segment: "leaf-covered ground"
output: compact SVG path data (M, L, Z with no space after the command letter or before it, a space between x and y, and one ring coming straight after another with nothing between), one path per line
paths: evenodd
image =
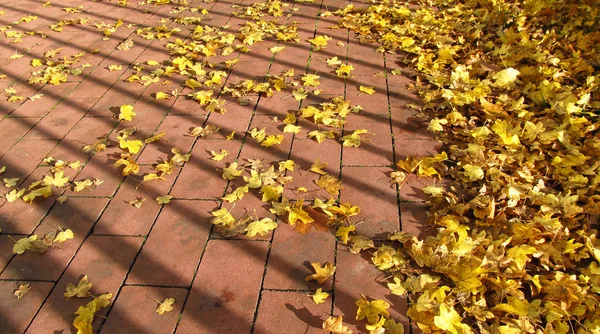
M0 313L7 332L249 332L403 333L407 332L558 333L599 331L600 247L596 230L600 213L600 150L598 85L600 18L595 1L375 1L356 4L344 1L242 2L180 0L39 2L22 0L0 6L0 25L5 63L1 65L0 175L5 191L0 203Z

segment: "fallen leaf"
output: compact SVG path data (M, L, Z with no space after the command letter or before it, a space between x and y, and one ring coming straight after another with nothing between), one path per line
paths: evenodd
M285 46L274 46L269 49L269 51L273 53L277 53L283 51L285 48Z
M92 283L88 281L87 274L80 279L76 287L73 283L68 283L64 297L68 299L74 297L83 298L91 296L91 292L89 291L92 287Z
M136 114L133 110L134 106L132 105L122 105L120 108L119 119L122 120L128 121L132 121L132 118L137 115Z
M173 196L171 195L164 195L156 198L156 200L159 205L166 204L170 203Z
M252 237L257 235L263 236L268 234L277 227L277 223L275 223L272 219L268 218L263 218L263 219L256 221L251 222L245 229L247 236Z
M145 199L141 197L137 197L136 199L129 201L127 201L125 202L133 206L138 209L140 208L145 200Z
M323 292L321 288L318 288L313 295L311 295L312 298L316 305L317 304L321 304L325 302L329 295L327 292Z
M375 90L374 87L369 87L360 85L362 86L359 87L359 91L367 94L370 95L374 94Z
M336 267L332 264L328 262L325 263L324 266L321 266L320 262L311 262L311 265L315 271L315 274L308 275L305 279L306 281L315 280L320 284L322 284L330 277L335 273Z
M19 288L14 291L13 294L15 296L19 299L20 299L31 289L29 283L21 285L19 285Z
M173 311L173 309L174 309L172 305L176 302L174 298L165 298L162 302L158 302L160 303L156 309L156 313L160 315L164 314L164 313Z

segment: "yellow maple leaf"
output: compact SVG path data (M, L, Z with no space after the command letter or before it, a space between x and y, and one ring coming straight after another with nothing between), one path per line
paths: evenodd
M395 295L404 296L407 292L403 284L399 278L397 277L393 277L394 283L388 283L387 285L390 290L391 293Z
M164 99L168 99L172 96L170 94L163 92L156 92L154 97L156 98L154 99L160 100Z
M347 326L343 324L343 317L341 316L333 317L335 316L331 316L323 322L322 326L324 330L330 332L334 334L353 334L353 331Z
M230 225L235 222L235 219L226 208L221 208L212 212L211 213L214 217L211 221L212 224L217 225Z
M359 147L361 144L361 139L360 135L363 134L369 134L368 130L364 129L361 129L353 131L353 133L342 137L339 139L343 142L343 146L348 147Z
M335 273L336 267L332 264L327 261L322 267L320 262L311 262L311 265L315 271L315 274L308 275L305 279L307 281L316 280L320 284L322 284L330 277Z
M326 175L323 175L317 180L315 182L318 186L325 190L330 194L336 196L339 194L339 190L343 188L341 185L341 180L338 179L328 174L324 174Z
M340 60L339 60L337 56L330 58L326 60L327 64L332 67L336 67L342 64L343 62Z
M25 202L30 203L37 197L41 197L40 196L45 198L49 197L53 195L52 187L50 185L43 187L31 191L22 197L22 198Z
M71 229L68 229L64 230L60 230L56 235L53 241L51 242L55 243L57 242L59 243L64 242L70 239L72 239L74 238L74 234Z
M293 97L298 101L300 101L305 99L308 97L308 93L302 88L298 88L300 89L293 90L292 93Z
M25 251L30 249L32 245L37 239L37 235L33 235L28 237L27 237L17 240L13 246L13 251L12 249L13 254L17 254L19 255L24 253Z
M19 299L21 299L30 289L30 285L28 282L27 284L19 285L19 288L14 291L13 294L15 296Z
M319 159L317 159L310 168L309 171L322 175L328 174L322 169L328 166L328 163L326 162L321 163Z
M375 90L374 87L362 86L362 84L359 88L359 91L367 94L370 95L374 94Z
M171 312L174 309L172 305L175 303L175 299L173 298L165 298L163 302L158 302L159 304L156 310L156 313L160 315L161 315L167 312Z
M269 135L265 137L265 138L260 144L261 146L268 147L275 145L281 144L284 138L284 135Z
M318 288L315 292L314 294L310 295L315 303L316 304L321 304L325 302L329 295L327 292L323 292L322 289L323 288Z
M143 146L144 145L142 141L138 140L128 140L123 137L119 136L118 135L119 144L120 148L128 150L131 154L135 154L138 153Z
M480 180L484 178L484 172L481 167L469 164L465 164L463 167L464 171L465 170L464 174L468 177L470 181L475 181Z
M462 318L454 308L453 306L448 307L443 302L439 307L439 315L434 316L434 325L448 333L472 333L468 325L462 323Z
M269 49L269 51L273 53L277 53L283 51L285 48L285 46L274 46Z
M5 195L6 200L10 203L15 201L19 198L21 198L24 193L25 193L26 189L13 189L13 190L6 194Z
M225 157L229 155L229 154L226 150L222 149L221 148L220 152L216 152L211 150L210 152L212 156L211 159L216 161L220 161Z
M130 154L123 154L120 159L116 161L114 165L117 167L122 166L126 166L122 171L122 175L125 176L132 174L138 174L140 167ZM80 191L87 187L91 186L91 180L85 180L90 182L84 183L85 181L80 182L76 182L76 191Z
M341 238L341 242L344 244L348 243L349 234L350 232L354 232L356 230L356 226L353 224L348 225L350 226L340 226L336 232L336 236Z
M314 46L315 46L315 50L321 50L321 49L326 47L327 46L327 42L332 39L328 36L325 35L321 36L316 36L315 38L307 40Z
M166 204L170 203L173 196L171 195L164 195L156 198L156 200L159 205Z
M130 201L127 201L125 202L131 205L137 209L139 209L143 204L144 201L145 203L145 199L141 197L136 197L135 199Z
M317 80L321 77L320 76L312 74L306 74L300 79L303 81L303 85L306 86L317 87L321 83Z
M335 138L335 135L333 131L327 131L313 130L307 134L309 138L314 138L319 144L323 142L328 138Z
M314 222L314 219L303 209L303 205L302 201L298 201L288 209L288 221L290 225L294 225L298 222L301 222L303 224L308 224Z
M279 185L263 185L260 190L260 193L262 193L262 202L268 202L275 201L279 200L280 197L283 192L283 186Z
M132 121L132 117L136 116L136 114L133 110L133 105L122 105L120 108L119 119L122 120L128 121Z
M147 144L157 141L165 136L166 134L165 132L161 132L156 134L155 135L145 139L144 142ZM167 139L166 141L168 141Z
M51 185L57 187L61 187L68 183L69 179L69 178L64 176L64 172L61 170L62 171L58 171L52 176L46 175L43 179L43 184L46 185Z
M221 198L223 200L227 202L232 203L240 199L242 199L249 190L249 186L240 186L235 189L235 190Z
M495 85L502 88L509 87L513 85L516 82L517 78L521 73L517 70L511 67L500 71L493 75L493 77L495 80Z
M345 79L350 77L350 72L355 69L354 68L353 65L341 64L335 72L338 77Z
M268 234L278 226L276 222L269 218L264 218L257 221L252 222L243 230L247 232L246 236L253 237L257 235L263 236Z
M303 127L292 124L287 124L282 131L286 133L291 133L298 134L302 128Z
M69 298L73 297L84 298L92 295L90 291L88 291L92 288L92 283L88 281L87 274L80 279L80 280L76 286L72 283L68 283L64 297Z
M279 162L279 171L282 172L286 170L290 171L294 171L295 163L293 160L285 160L287 161L283 161Z
M17 186L18 182L21 179L19 178L5 178L3 179L4 185L5 187L10 188Z
M389 317L389 312L386 310L391 306L386 301L382 300L378 300L368 301L365 296L361 295L360 299L355 302L358 308L356 318L358 320L367 319L367 326L369 330L374 330L381 327L385 321L385 317ZM375 326L371 327L368 326Z
M224 168L223 167L223 171L222 178L228 180L232 180L241 175L243 171L244 170L238 170L238 163L236 162L231 162L228 167Z

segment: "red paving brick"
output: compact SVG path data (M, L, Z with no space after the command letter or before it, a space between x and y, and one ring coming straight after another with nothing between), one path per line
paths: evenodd
M170 286L187 286L191 284L192 278L210 230L210 213L215 207L215 203L210 201L198 201L174 200L170 203L165 205L160 215L132 269L127 281L128 284L144 284ZM170 271L163 271L163 267L170 267Z
M81 299L77 298L65 299L64 294L68 283L76 284L83 275L87 275L89 280L93 285L91 292L96 295L108 292L115 296L123 282L132 262L142 243L142 238L107 236L92 236L87 239L46 301L30 326L28 332L35 333L62 331L67 332L71 330L77 307L86 304L90 299ZM95 329L102 322L102 318L96 317L93 324ZM97 314L106 315L107 310L103 309Z
M121 291L113 307L107 320L102 328L102 332L109 333L167 333L172 332L176 325L178 316L187 293L187 289L165 288L134 286L125 286ZM173 311L160 315L155 312L158 305L157 301L163 301L167 298L174 298Z
M323 321L330 315L331 305L331 296L323 304L315 304L307 292L265 291L261 295L260 305L258 309L258 316L254 328L254 333L323 333L322 326Z
M51 231L56 231L57 227L64 229L71 229L74 234L74 239L64 243L55 248L47 250L43 255L31 252L27 252L14 258L0 276L0 279L6 279L25 280L32 279L56 281L75 254L96 221L106 206L108 199L100 198L70 198L63 204L56 204L33 233L41 237Z
M186 304L181 322L178 327L178 332L184 333L209 331L216 333L247 332L251 329L253 315L258 301L260 288L267 254L268 243L264 242L228 240L214 240L209 242Z
M325 262L334 263L335 243L335 239L332 234L325 232L317 232L313 231L306 235L302 235L295 231L290 225L283 224L275 231L264 283L264 287L268 289L278 289L282 290L297 289L314 289L321 287L328 289L331 287L331 280L326 281L322 286L315 281L306 281L305 277L315 272L310 265L311 262L320 262L322 266ZM307 243L305 238L310 238L311 242Z
M391 294L384 281L385 275L372 265L367 253L360 255L351 254L346 247L341 246L338 250L336 275L334 313L336 315L342 315L349 327L356 332L366 332L364 322L360 322L355 319L357 307L355 303L360 297L361 291L365 291L370 300L375 299L383 299L391 304L390 310L391 316L399 322L408 323L408 319L403 315L407 308L407 302L405 298ZM355 279L360 276L362 279Z
M342 173L342 183L346 187L341 190L341 202L344 203L348 202L361 208L360 214L352 218L353 222L364 221L359 225L357 225L357 232L372 238L383 239L387 238L387 233L396 231L400 229L396 191L394 185L390 184L389 173L393 170L385 167L344 167Z
M322 321L332 314L341 315L356 332L365 332L364 322L355 322L356 300L362 294L392 303L392 317L405 323L406 300L390 294L382 275L370 262L368 254L354 255L336 241L334 230L313 230L304 236L273 215L256 190L251 190L240 202L223 204L237 219L245 214L276 219L279 225L273 232L252 238L240 234L228 240L212 228L210 212L221 206L221 195L245 184L242 179L224 181L221 169L236 161L242 166L250 159L262 159L266 166L288 159L295 161L297 170L286 172L294 180L285 186L283 195L290 200L326 200L333 197L314 183L321 176L307 171L317 159L328 164L324 171L342 180L343 190L333 199L361 207L361 213L350 220L359 223L356 232L382 241L389 232L401 230L423 237L433 232L427 224L427 196L421 188L443 181L411 175L398 191L388 177L396 161L411 156L435 155L441 147L426 130L427 125L409 105L420 101L405 87L412 82L408 76L390 74L400 63L400 57L375 52L375 46L359 44L347 30L329 28L337 23L337 17L321 17L317 14L345 7L349 1L298 3L286 7L278 22L297 22L300 43L280 42L270 39L253 44L250 51L213 56L203 70L225 70L229 75L211 88L224 105L225 114L214 113L186 95L193 91L183 83L187 78L175 73L149 86L124 81L141 67L140 77L158 68L147 64L148 59L161 62L163 70L173 57L164 46L178 39L189 41L194 25L184 26L167 19L165 25L182 29L167 39L146 40L135 33L138 27L157 26L159 19L199 16L189 11L173 12L173 7L131 3L68 1L48 8L23 0L0 5L2 21L13 22L30 13L39 19L18 24L17 29L45 31L47 38L25 35L22 42L1 50L0 89L13 85L23 100L16 103L0 100L0 167L7 166L0 179L19 177L19 187L25 187L48 174L52 163L41 163L47 156L70 162L79 160L83 167L65 172L71 182L97 178L104 182L92 190L55 189L52 198L8 203L2 196L11 190L0 183L0 297L0 327L6 333L72 333L76 309L90 299L64 299L65 286L88 274L94 294L113 293L113 305L98 312L92 327L104 333L194 332L320 333ZM364 109L357 114L349 114L337 137L320 144L306 135L309 131L330 129L299 117L299 134L283 133L283 118L300 108L329 101L339 95ZM297 80L306 73L319 75L321 93L297 102L288 89L269 97L249 94L250 103L243 106L222 90L248 79L259 82L293 68ZM87 51L79 64L89 63L82 73L59 85L26 84L33 70L30 62L52 48L62 48L61 57ZM164 138L146 145L133 157L141 166L137 175L123 176L114 163L121 153L117 132L133 127L138 131L130 138L143 139L164 132ZM13 240L35 233L39 236L58 227L71 229L76 237L44 253L12 254ZM209 9L200 26L224 27L236 36L249 19L232 16L232 2L220 0L212 3L193 0L190 5ZM177 165L165 181L149 181L136 188L145 174L152 172L156 164L171 158L174 147L191 156L189 161ZM312 271L310 261L337 265L336 275L322 285L304 280ZM246 132L254 127L285 136L282 144L264 148ZM338 77L325 60L334 56L356 67L348 81ZM338 138L358 129L367 129L373 135L362 135L361 147L344 147ZM62 32L52 31L48 23L89 16L88 24L65 26ZM189 136L190 129L210 124L221 128L206 139ZM175 297L174 312L156 315L156 301ZM113 24L120 18L125 22L107 40L95 23ZM324 304L316 305L308 295L319 286L332 294ZM331 35L327 48L317 51L307 41L316 35ZM130 121L119 121L119 107L131 103L137 115ZM82 148L108 136L106 151L83 153ZM21 299L11 296L15 288L31 279L32 290ZM210 159L210 151L228 150L229 155L219 162ZM157 101L156 93L176 90L181 95ZM115 48L128 37L135 43L128 52ZM170 204L159 205L154 198L168 194L174 197ZM146 200L138 210L126 202L140 196ZM66 13L62 7L85 6L83 13ZM218 62L238 58L239 63L230 70ZM373 96L359 92L360 85L374 87ZM276 44L287 47L276 55L268 50ZM56 202L56 197L63 193L69 197L63 205ZM122 70L108 71L108 65L122 64ZM11 61L14 50L26 56ZM243 0L239 6L253 5L253 0ZM27 99L34 94L43 94L42 99ZM235 130L234 140L224 140Z
M4 333L23 333L48 295L54 284L50 282L2 281L0 281L0 294L4 297L0 299L0 327ZM30 289L23 298L19 299L13 296L13 292L22 284L30 284Z

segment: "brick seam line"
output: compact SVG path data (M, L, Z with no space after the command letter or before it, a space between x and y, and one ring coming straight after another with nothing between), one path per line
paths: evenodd
M331 297L332 299L330 311L330 316L334 315L335 308L336 292L335 286L336 286L337 269L332 276ZM340 154L338 170L338 177L343 184L343 160L344 146L340 144ZM349 64L348 63L350 44L350 32L351 31L347 30L346 44L345 53L346 53L344 58L345 64ZM338 250L339 245L338 238L334 235L334 261L333 265L337 268L337 264ZM347 95L347 79L344 79L344 98L346 101ZM343 189L338 192L337 204L341 203L341 196ZM342 137L345 130L345 122L342 126ZM352 0L348 0L348 4L352 4ZM346 118L344 116L344 121Z
M386 82L387 97L388 107L388 113L390 128L390 132L392 147L392 159L393 164L392 168L394 171L398 171L396 164L396 141L393 133L392 112L391 107L391 103L389 91L389 79L388 77L390 72L388 66L386 54L384 52L384 71ZM403 231L402 220L401 204L400 191L400 186L397 184L395 184L396 192L398 213L399 225L399 231Z

